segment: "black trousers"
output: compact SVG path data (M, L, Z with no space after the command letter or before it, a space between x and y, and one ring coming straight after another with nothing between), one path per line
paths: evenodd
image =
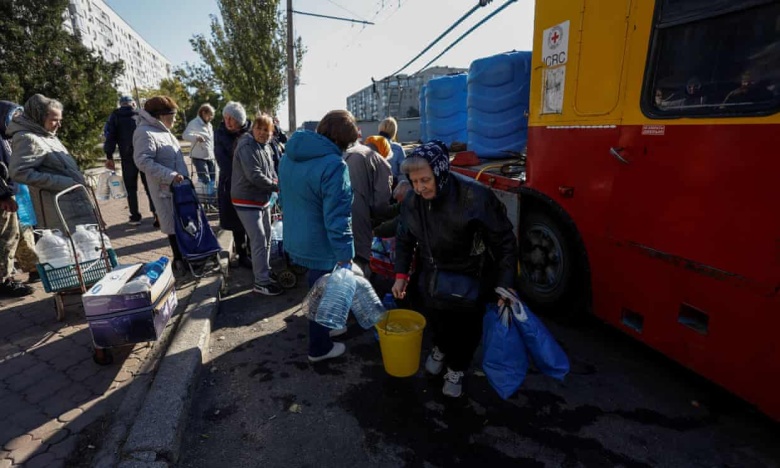
M127 191L127 199L130 217L136 219L140 219L141 215L139 211L137 194L138 190L138 181L139 175L147 196L150 209L152 213L156 212L153 202L151 198L145 174L138 169L131 157L121 159L122 175L124 184Z

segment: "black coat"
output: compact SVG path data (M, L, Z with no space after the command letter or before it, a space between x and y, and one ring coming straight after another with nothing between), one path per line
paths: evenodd
M408 274L416 246L418 253L418 270L432 271L431 252L437 269L468 274L482 279L482 291L489 291L498 286L514 289L517 273L518 249L513 227L506 214L506 208L489 188L471 179L456 173L451 173L446 185L434 199L429 202L411 190L402 202L400 219L396 235L396 251L395 272Z
M112 112L106 125L106 140L104 143L104 149L107 159L113 159L113 155L117 146L122 160L133 161L133 135L137 125L136 120L137 113L132 107L126 106L122 106Z
M238 132L234 133L229 132L223 121L215 132L215 144L214 148L215 158L219 168L219 177L217 190L220 225L223 229L232 230L243 227L232 203L231 195L233 156L236 142L240 136L249 131L251 127L251 121L247 120L243 126Z

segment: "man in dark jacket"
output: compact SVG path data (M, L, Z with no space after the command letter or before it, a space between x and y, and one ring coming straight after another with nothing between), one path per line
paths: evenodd
M20 229L16 211L18 207L14 199L14 188L9 176L8 165L12 150L5 133L7 123L20 108L17 104L6 101L0 101L0 128L3 132L0 136L0 298L13 297L22 297L33 293L32 288L13 279L12 275L14 258L20 238Z
M243 226L232 203L231 194L233 155L237 139L251 129L251 121L246 119L246 111L240 103L231 101L226 104L223 110L223 121L215 132L215 143L214 152L219 169L218 192L218 202L220 226L233 232L234 244L239 257L239 265L251 269L252 265L250 254L249 243Z
M122 175L127 193L128 206L130 213L129 225L140 225L142 217L139 211L137 194L138 188L138 178L139 174L149 201L149 206L154 216L154 227L160 227L156 216L154 206L150 196L145 174L139 171L133 159L133 134L136 128L136 113L134 100L129 96L121 96L120 101L120 107L112 112L106 124L105 132L106 138L104 145L104 150L107 160L105 166L111 170L115 170L115 164L113 159L116 148L118 145L121 161Z

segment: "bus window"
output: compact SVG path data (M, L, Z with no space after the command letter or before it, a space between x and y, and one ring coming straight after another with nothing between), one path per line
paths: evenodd
M646 75L642 107L647 116L659 118L698 116L762 115L776 112L780 107L780 2L774 1L741 0L705 2L701 0L659 0L658 10Z

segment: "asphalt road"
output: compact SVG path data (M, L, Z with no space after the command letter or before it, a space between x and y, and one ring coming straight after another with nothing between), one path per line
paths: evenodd
M504 466L557 467L753 467L780 466L780 424L772 422L741 401L618 332L594 321L576 325L545 320L569 356L573 369L562 384L533 371L527 377L520 391L506 402L498 398L475 362L465 384L466 397L454 400L441 396L442 377L427 377L422 370L414 377L399 380L384 374L379 347L372 333L353 325L343 339L348 351L342 358L312 365L306 359L307 322L297 307L306 290L303 277L298 287L277 298L256 297L247 291L251 280L248 270L233 270L232 296L224 298L214 326L210 363L205 367L193 405L178 467L343 467L347 466L396 467Z

